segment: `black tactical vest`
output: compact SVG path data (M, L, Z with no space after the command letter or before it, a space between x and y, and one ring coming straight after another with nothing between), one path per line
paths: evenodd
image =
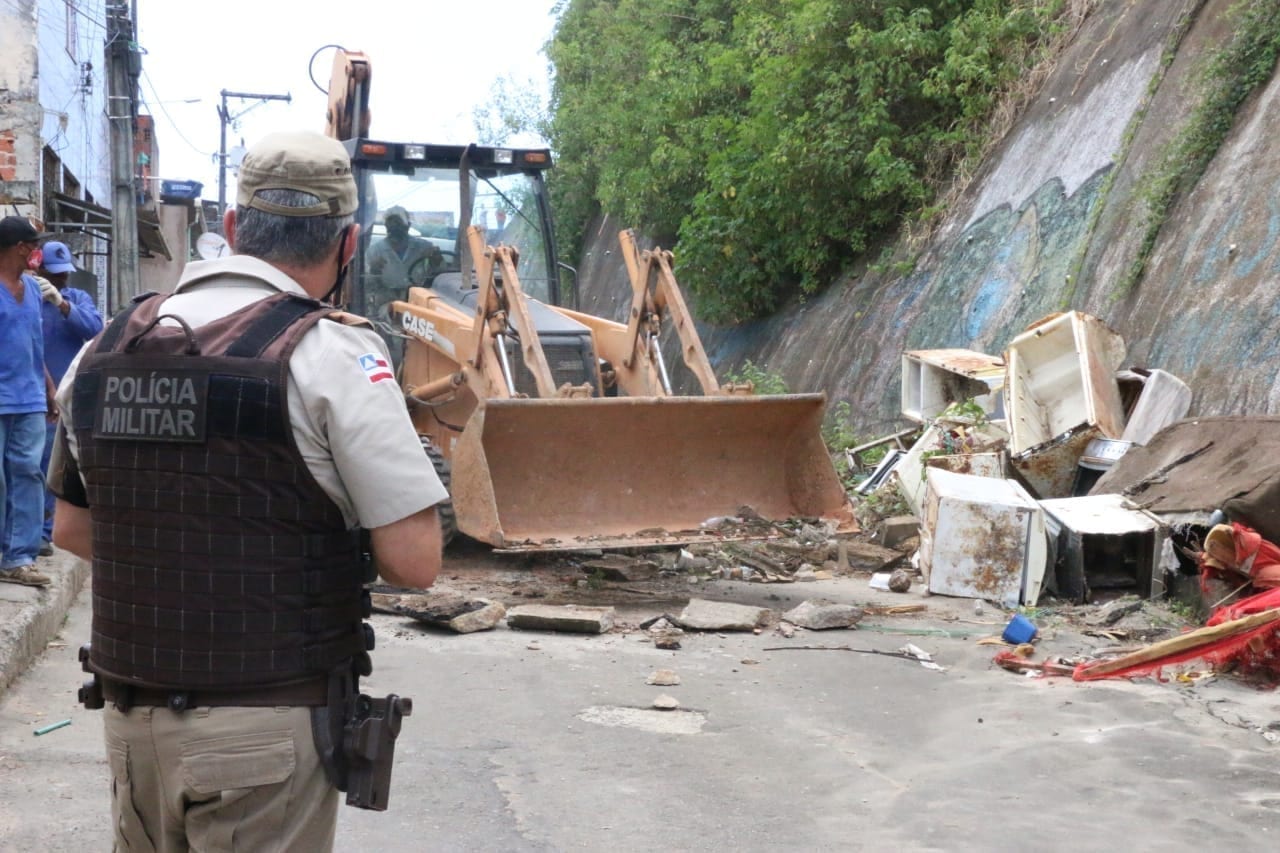
M160 324L166 298L143 296L112 322L80 362L74 386L73 425L91 513L93 617L90 666L103 676L138 686L192 690L278 685L325 674L364 651L359 544L339 510L311 476L294 441L287 405L288 361L301 335L331 312L315 301L282 292L197 329Z

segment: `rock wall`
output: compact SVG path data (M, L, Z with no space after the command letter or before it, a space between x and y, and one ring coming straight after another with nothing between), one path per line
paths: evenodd
M1276 413L1280 408L1280 121L1280 84L1275 79L1237 114L1233 131L1200 181L1172 210L1138 285L1122 293L1124 277L1142 242L1140 194L1162 150L1189 118L1197 77L1208 55L1230 35L1225 16L1233 0L1102 0L1088 18L1024 112L923 244L899 243L897 259L914 259L913 271L903 276L861 269L817 296L761 321L731 328L700 327L709 353L721 376L749 360L783 376L793 391L824 390L833 401L849 401L857 426L869 436L899 426L900 354L907 349L962 347L997 354L1014 335L1046 314L1074 308L1098 315L1126 338L1130 365L1165 368L1184 379L1195 391L1194 414ZM581 303L585 310L622 319L629 299L625 274L617 264L616 227L606 218L599 225L580 269Z

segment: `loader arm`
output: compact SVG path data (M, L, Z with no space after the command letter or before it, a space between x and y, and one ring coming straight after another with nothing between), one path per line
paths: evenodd
M626 229L618 234L632 287L633 295L627 331L631 345L630 356L622 364L627 370L634 369L638 360L651 359L658 361L665 393L670 396L671 390L661 358L659 340L663 318L670 316L680 341L683 360L700 384L704 395L715 396L723 393L709 361L671 267L672 252L657 248L641 252L636 245L633 231Z
M326 135L340 141L367 136L370 124L369 95L371 80L371 64L365 53L338 48L334 60L328 92L328 104L326 116Z
M475 262L479 288L476 323L477 332L475 357L478 368L487 354L504 351L498 338L505 333L505 324L509 320L518 334L525 364L533 375L539 396L545 398L557 397L557 390L516 272L518 252L510 246L491 247L484 244L484 228L472 225L467 231L469 245ZM504 364L503 370L510 391L510 368ZM499 269L502 275L502 286L498 286L495 273Z

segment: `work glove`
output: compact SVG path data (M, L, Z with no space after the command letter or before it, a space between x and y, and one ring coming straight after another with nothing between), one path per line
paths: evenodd
M47 302L56 307L60 307L65 300L58 288L50 281L44 278L36 277L40 287L43 301Z

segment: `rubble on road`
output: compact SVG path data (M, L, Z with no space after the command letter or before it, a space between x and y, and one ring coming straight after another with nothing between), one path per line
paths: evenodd
M681 682L680 676L673 671L668 669L660 669L650 673L646 680L646 684L654 686L678 686Z
M679 626L687 630L714 631L752 631L761 626L769 619L770 611L766 608L693 598L674 620Z
M855 627L865 614L861 608L845 604L840 604L825 600L811 600L803 602L781 616L784 621L793 625L811 630L823 630Z
M609 631L613 625L616 610L612 607L590 607L574 605L550 605L534 604L512 607L507 614L507 625L514 629L572 633L600 634Z
M502 604L485 599L470 598L452 591L438 591L429 593L393 595L384 593L371 593L374 611L407 616L423 624L446 629L462 634L493 629L506 617L506 609Z

